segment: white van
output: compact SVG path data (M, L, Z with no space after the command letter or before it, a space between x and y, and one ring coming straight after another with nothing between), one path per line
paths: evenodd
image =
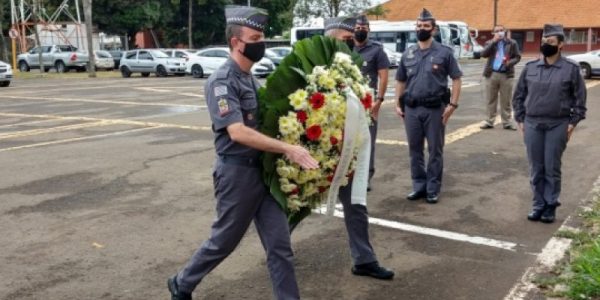
M409 21L394 21L390 22L386 21L372 21L370 25L371 32L370 34L370 38L381 43L390 50L402 53L410 46L417 44L417 38L415 29L417 21L411 20ZM452 30L450 26L447 22L439 21L435 21L439 31L433 38L440 43L454 48L455 57L457 57L460 52L458 48L452 41Z
M459 21L448 21L447 23L453 28L452 35L453 41L456 45L456 41L460 42L460 48L459 57L472 58L474 57L475 47L476 43L473 39L477 38L478 32L476 29L470 29L466 22Z

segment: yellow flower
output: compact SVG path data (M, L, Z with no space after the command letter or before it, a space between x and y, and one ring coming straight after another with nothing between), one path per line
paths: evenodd
M287 97L290 101L290 103L295 110L304 110L306 109L308 105L307 100L308 94L305 90L301 89L300 89Z

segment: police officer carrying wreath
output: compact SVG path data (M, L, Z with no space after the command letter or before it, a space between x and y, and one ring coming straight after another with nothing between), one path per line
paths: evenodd
M226 37L231 53L230 59L210 76L206 83L205 94L215 136L215 145L217 157L213 174L215 195L217 200L217 217L213 224L210 237L193 255L190 260L180 272L168 280L168 287L173 300L191 299L191 293L205 276L226 258L237 246L253 220L267 255L267 263L276 299L299 299L299 293L294 270L287 218L269 192L262 179L259 158L261 151L266 151L285 154L287 158L305 168L311 169L317 168L318 164L303 147L288 144L266 136L257 131L257 119L258 114L257 89L259 84L250 73L251 66L263 57L265 50L263 31L267 23L268 16L265 11L257 8L228 6L225 11L227 24Z
M552 223L555 219L556 208L560 205L559 198L561 190L561 158L570 137L578 123L585 118L587 93L584 81L580 73L580 68L577 62L564 58L561 54L565 36L562 25L552 24L546 24L544 28L542 44L540 49L544 57L527 63L519 79L513 98L513 106L515 118L519 128L523 132L530 168L530 182L533 195L533 209L528 215L528 220Z
M429 203L433 204L438 202L442 182L443 164L443 154L445 127L453 112L457 109L461 86L461 79L462 73L457 61L453 55L453 49L440 44L432 38L436 30L436 21L429 11L424 8L417 20L416 29L418 44L410 47L404 51L396 76L396 95L397 103L396 112L404 121L409 147L412 184L413 191L407 196L407 200L417 200L423 198ZM424 140L428 143L429 161L425 165L424 154ZM452 94L448 88L448 77L452 78Z

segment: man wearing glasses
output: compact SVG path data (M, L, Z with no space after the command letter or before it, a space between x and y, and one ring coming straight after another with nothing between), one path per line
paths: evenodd
M442 182L443 164L443 152L445 127L450 117L457 108L460 93L462 72L453 54L453 49L443 45L433 40L436 23L434 17L424 8L417 20L416 31L419 45L410 46L403 54L396 76L396 95L397 103L396 112L404 121L409 147L412 184L413 191L407 196L407 200L416 200L425 198L427 203L434 204L438 202ZM424 158L424 143L425 139L428 145L429 159L426 166ZM448 77L452 78L452 93L448 88Z
M484 129L490 129L494 127L494 122L497 116L498 98L498 93L500 96L500 112L503 128L509 130L517 130L511 119L511 108L510 99L512 91L514 74L514 66L520 61L521 57L517 43L506 36L506 30L503 25L496 25L494 28L494 36L487 44L481 53L482 57L487 58L487 62L483 72L487 103L487 117L479 128Z

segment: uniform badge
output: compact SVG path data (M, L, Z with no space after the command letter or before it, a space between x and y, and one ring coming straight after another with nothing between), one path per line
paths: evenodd
M227 95L228 91L227 90L227 86L218 86L214 87L214 96L217 97L218 97L222 96Z
M367 67L368 64L367 61L364 61L363 63L363 67Z
M410 52L408 53L407 58L411 59L414 58L414 53L412 49L408 51Z
M436 64L434 64L433 67L434 70L436 70L440 67Z
M252 113L248 113L247 115L247 119L251 121L255 118L254 117Z
M219 110L220 115L222 116L226 115L229 111L230 109L228 103L228 102L225 98L221 98L218 102Z

